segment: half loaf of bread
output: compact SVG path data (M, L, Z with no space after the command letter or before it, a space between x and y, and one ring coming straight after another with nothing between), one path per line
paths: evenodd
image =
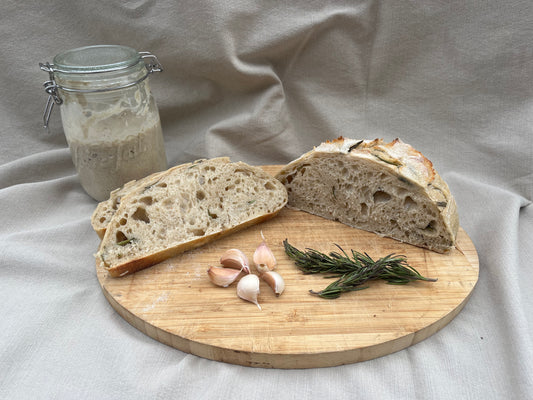
M287 165L276 176L287 188L289 198L288 206L351 226L414 245L440 252L454 248L459 222L456 204L447 185L435 171L431 162L414 148L398 139L386 144L381 139L369 140L340 139L325 142Z
M116 277L125 275L153 265L182 252L202 245L220 237L273 217L284 207L287 201L287 193L285 188L280 182L260 168L251 166L241 162L231 163L227 157L199 161L185 166L175 167L140 186L135 187L122 197L119 205L108 223L99 249L95 256L98 264L107 269L110 275Z

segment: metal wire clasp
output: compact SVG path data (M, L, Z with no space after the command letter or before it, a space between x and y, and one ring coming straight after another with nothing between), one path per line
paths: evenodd
M151 74L155 72L163 72L163 67L155 55L149 52L139 52L140 59L142 59L146 66L146 74L137 80L123 85L107 89L92 89L85 90L68 88L58 85L54 78L54 65L47 62L45 63L39 63L40 69L49 73L49 80L45 81L43 85L48 96L43 115L43 127L48 130L49 121L54 105L60 105L64 102L59 95L59 89L69 92L91 93L128 88L135 85L143 81ZM118 70L120 69L113 69L111 70L105 70L93 71L89 73L101 73ZM132 64L119 68L122 69L126 69L136 64ZM75 72L69 71L69 73L77 73Z
M50 117L54 104L61 105L63 101L60 97L58 91L58 87L54 79L54 70L52 65L48 63L39 63L40 69L44 71L49 73L50 79L44 82L43 85L45 89L45 92L49 94L43 115L43 127L48 130L48 125Z
M163 68L161 64L158 60L156 56L152 53L143 51L144 52L139 52L141 58L145 61L146 67L149 73L158 72L162 72ZM146 59L150 59L154 62L152 63L146 63Z

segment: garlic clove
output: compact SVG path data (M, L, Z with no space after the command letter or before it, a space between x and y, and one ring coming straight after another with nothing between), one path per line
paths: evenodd
M242 299L253 303L257 305L260 310L262 309L258 302L257 298L260 292L260 282L258 277L254 274L249 274L242 277L239 281L237 287L237 295Z
M215 266L211 266L207 271L207 273L211 282L218 286L227 287L237 279L243 269L239 270Z
M230 249L225 251L220 258L220 262L224 267L228 268L239 269L243 269L245 273L249 274L251 272L250 270L248 258L246 256L241 250L237 249Z
M266 271L261 277L272 289L276 295L276 296L280 296L284 290L285 286L285 282L280 274L274 271Z
M253 260L257 270L261 274L274 269L277 263L274 255L268 246L261 230L261 235L263 240L261 244L256 249L253 256Z

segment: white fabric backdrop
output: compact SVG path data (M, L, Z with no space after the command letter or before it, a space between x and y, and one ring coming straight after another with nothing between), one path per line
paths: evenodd
M349 398L525 399L533 397L532 295L533 159L533 2L520 0L404 1L295 1L291 2L215 1L55 1L47 2L6 0L0 5L2 66L0 181L0 399L127 398L238 399ZM58 109L54 110L48 135L40 126L46 96L41 85L48 76L37 67L63 50L91 44L122 44L156 53L166 71L152 77L152 90L160 108L168 158L171 165L200 158L225 155L254 164L285 163L323 141L342 135L355 138L401 138L428 156L449 185L459 205L461 224L476 245L480 259L480 280L464 310L441 331L413 347L376 360L332 368L284 371L248 368L215 362L180 352L142 334L118 316L104 298L96 278L93 255L99 242L88 221L96 203L80 188L63 135Z

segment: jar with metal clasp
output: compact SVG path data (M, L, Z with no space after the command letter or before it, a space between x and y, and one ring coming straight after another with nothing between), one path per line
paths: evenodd
M95 200L102 201L108 198L111 191L132 180L136 180L153 173L168 168L159 112L149 87L149 74L162 71L161 65L153 54L118 45L96 45L69 50L55 56L52 63L41 63L39 68L49 73L49 79L44 84L45 90L49 95L44 114L44 126L47 127L54 104L60 105L62 125L82 187Z

